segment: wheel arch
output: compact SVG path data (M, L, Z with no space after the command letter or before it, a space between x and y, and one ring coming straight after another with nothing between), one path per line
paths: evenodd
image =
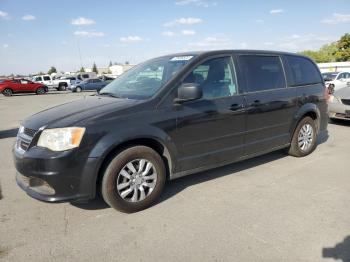
M95 188L95 196L99 189L99 188L104 172L107 167L109 162L119 153L124 150L130 147L137 146L146 146L156 151L160 155L164 162L166 169L166 179L169 180L171 171L173 166L172 154L169 149L161 139L155 137L147 136L143 136L141 137L136 137L125 140L124 141L114 145L107 150L101 157L101 160L97 168L96 177L94 182Z
M320 111L317 106L317 105L310 103L307 104L303 105L296 113L294 116L294 119L290 129L290 139L292 139L294 132L298 124L303 118L307 117L307 116L312 118L315 122L318 134L320 127Z

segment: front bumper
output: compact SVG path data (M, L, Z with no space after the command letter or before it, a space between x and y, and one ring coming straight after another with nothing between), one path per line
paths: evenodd
M15 166L17 170L16 180L18 185L30 196L39 200L51 202L74 201L86 201L95 197L97 170L98 158L84 158L79 156L76 151L53 152L44 148L34 147L25 152L18 150L15 144L13 152Z
M328 107L329 113L329 117L333 119L339 119L346 120L350 120L350 105L345 105L339 102L331 102Z

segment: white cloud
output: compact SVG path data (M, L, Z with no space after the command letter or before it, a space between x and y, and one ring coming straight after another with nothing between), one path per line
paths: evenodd
M175 32L171 31L166 31L162 32L162 35L165 36L172 37L177 35Z
M190 43L188 44L189 46L198 48L203 49L213 49L226 48L232 45L231 41L228 38L224 37L220 38L218 37L208 37L202 40L202 41Z
M5 12L0 10L0 18L5 19L10 19L10 18L9 14Z
M245 49L249 48L248 47L248 44L246 42L242 42L239 44L240 48Z
M349 23L350 21L350 14L344 14L334 13L330 19L325 19L321 21L321 23L328 24L337 25L335 24L344 23Z
M328 37L330 36L324 37L320 36L311 33L311 34L300 35L294 34L280 39L275 45L277 47L282 50L290 51L295 52L305 50L315 50L319 49L322 45L327 44L336 40L336 37Z
M264 42L263 44L266 46L273 46L276 44L273 42Z
M193 30L183 30L182 29L181 34L187 36L195 35L197 33Z
M207 7L216 6L219 4L216 2L207 1L199 0L178 0L174 2L176 3L174 4L181 6L189 5L193 5L201 7Z
M10 46L7 44L3 44L2 47L4 48L8 48Z
M73 19L71 22L72 25L82 26L95 24L95 21L91 19L82 17L78 17L80 18Z
M190 25L199 24L203 22L203 20L199 18L196 18L190 17L188 18L182 18L176 19L172 21L168 22L164 24L162 26L169 27L177 25Z
M284 13L284 10L282 9L272 9L274 10L270 10L270 14L274 14L272 15L276 14L279 14Z
M23 15L22 20L29 21L36 20L36 17L32 15L28 15L30 14L24 16Z
M89 38L96 37L102 37L106 35L102 32L88 31L76 31L75 30L74 35L81 37L85 37Z
M120 41L123 43L135 43L143 41L143 39L141 37L137 36L127 36L125 37L120 37Z

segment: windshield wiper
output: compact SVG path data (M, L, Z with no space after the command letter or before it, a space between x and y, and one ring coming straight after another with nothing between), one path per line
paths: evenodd
M97 95L101 96L105 96L103 95L112 97L117 98L122 98L113 93L107 92L103 92L105 93L100 93Z

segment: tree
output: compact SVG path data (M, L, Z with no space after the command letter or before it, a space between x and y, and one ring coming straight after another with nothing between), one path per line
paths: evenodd
M130 64L129 61L125 61L125 65L129 65Z
M110 68L113 64L112 63L112 61L110 61L109 66Z
M335 42L336 43L327 44L321 47L318 51L314 51L308 50L300 52L300 54L307 56L314 60L314 61L318 63L335 62L336 60L335 55L334 55L337 50L337 43Z
M92 72L96 72L94 73L98 74L98 70L95 62L94 62L92 70Z
M57 69L53 66L52 65L48 72L49 76L50 75L53 73L57 73Z
M80 71L79 69L79 72L84 73L85 71L84 67L81 67Z
M343 35L337 44L337 50L335 53L335 55L336 61L341 62L346 61L350 61L350 34L348 33L344 35Z

